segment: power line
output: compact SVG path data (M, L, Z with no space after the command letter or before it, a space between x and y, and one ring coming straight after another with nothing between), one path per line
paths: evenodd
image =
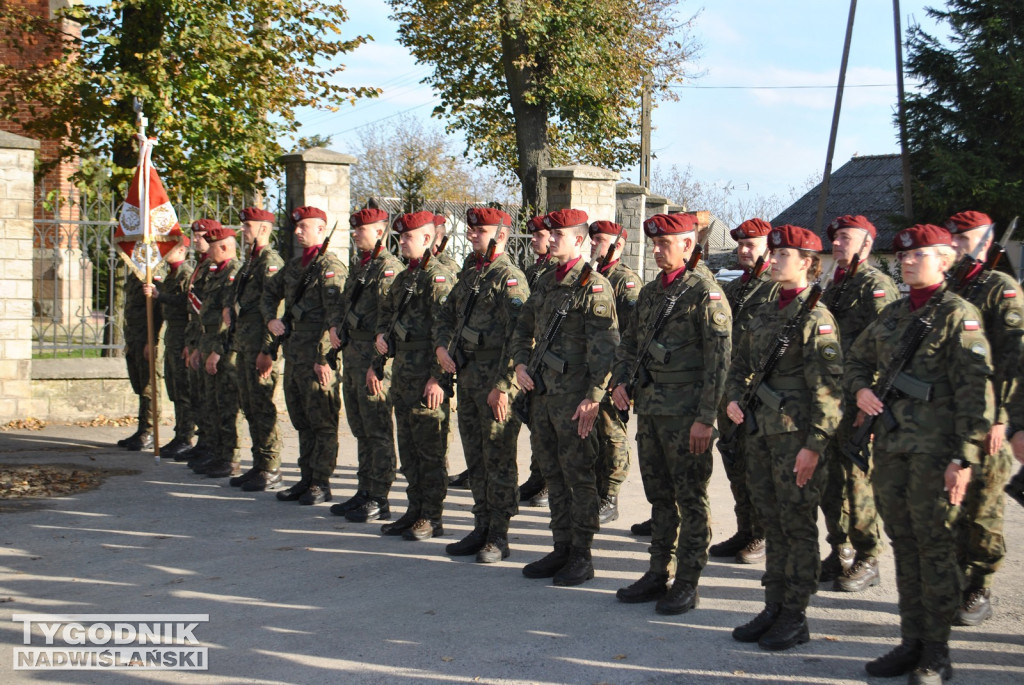
M756 86L734 85L711 86L689 85L672 85L668 88L677 89L715 89L754 90L777 90L800 89L823 89L834 90L836 85L800 85L778 86ZM896 83L891 84L857 84L843 86L846 88L896 88Z
M370 122L346 129L341 131L333 132L327 135L331 137L344 135L344 134L374 125L381 122L400 116L403 114L429 106L435 105L439 98L434 97L429 101L400 111L386 117L380 118Z

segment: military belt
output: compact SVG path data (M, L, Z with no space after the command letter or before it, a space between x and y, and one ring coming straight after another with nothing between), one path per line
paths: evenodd
M296 332L302 332L323 331L325 328L325 321L303 321L301 322L293 322L292 326L292 330Z
M775 390L805 390L807 387L805 380L801 377L789 377L781 376L779 377L772 377L771 388Z
M262 321L262 313L258 310L254 310L250 311L240 312L236 320L240 322L245 321L245 322L256 321Z
M662 371L649 371L650 376L654 383L669 384L684 384L697 382L703 380L704 373L702 369L693 369L687 370L670 372Z
M395 347L396 351L414 351L431 349L432 345L432 340L412 340L410 341L395 341Z
M478 361L490 361L498 359L501 357L502 351L500 348L494 348L492 349L463 350L467 359Z
M355 329L351 329L347 331L348 337L353 340L360 341L373 341L376 336L372 331L366 331Z
M570 355L564 358L549 351L543 355L543 363L552 370L560 374L566 373L571 366L577 366L586 362L586 354L580 354Z
M954 395L952 387L948 382L929 383L916 378L905 372L900 372L893 383L893 387L904 396L924 401L930 401L934 399Z

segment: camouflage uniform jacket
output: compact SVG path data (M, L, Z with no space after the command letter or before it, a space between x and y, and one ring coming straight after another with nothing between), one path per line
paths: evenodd
M283 297L285 304L285 312L292 312L292 332L283 344L286 362L299 362L326 365L326 356L331 347L328 331L329 316L341 307L342 290L345 285L347 269L338 256L329 251L314 259L309 265L303 266L301 254L287 262L277 278L265 283L260 306L263 317L268 323L276 318L279 305ZM301 298L297 298L298 290L308 268L312 280L302 293Z
M535 291L541 276L549 271L554 271L557 267L557 263L552 260L548 254L538 258L534 262L530 264L523 270L527 280L527 285L531 292Z
M205 295L199 316L203 327L203 333L199 347L204 357L213 352L223 357L229 350L226 349L227 327L223 318L223 309L231 304L236 277L241 267L241 262L236 259L230 259L216 266L216 270L211 268L205 290Z
M389 291L382 299L376 323L376 334L386 335L407 289L412 287L412 295L395 322L393 342L396 361L403 352L417 352L428 350L430 361L419 376L440 379L442 371L433 352L434 348L432 331L437 313L447 300L452 287L452 278L450 272L432 257L425 266L408 267L397 275ZM403 384L411 379L402 379Z
M619 338L615 303L610 283L604 276L592 271L588 285L579 290L576 284L585 262L581 257L559 283L554 268L542 275L522 309L511 342L513 367L522 364L529 365L534 346L541 341L552 314L562 302L566 294L575 291L575 296L557 334L548 348L547 360L541 366L541 374L549 395L574 394L599 403L605 396ZM561 361L567 366L564 374L555 368Z
M842 282L830 284L820 300L830 309L838 324L842 349L845 355L856 339L865 328L876 319L884 307L899 299L900 295L896 285L890 277L868 263L861 263L845 290L840 294Z
M126 277L124 291L125 297L123 333L127 345L146 345L148 340L147 307L147 298L143 290L144 282L135 275L134 271L129 270ZM158 338L163 322L161 308L154 306L154 335ZM159 287L162 283L167 267L162 263L152 273L153 282Z
M194 269L186 262L182 262L175 270L168 268L167 276L161 276L161 281L157 288L158 295L155 301L159 304L162 317L169 328L184 329L188 321L188 291ZM155 275L153 282L157 282Z
M377 353L374 348L374 340L378 326L380 305L387 296L397 276L404 268L398 257L383 249L374 260L363 263L363 255L355 253L350 265L350 276L347 280L342 294L341 307L333 312L328 327L336 328L340 337L348 340L344 349L345 353L357 353L367 368ZM361 278L365 281L358 299L353 305L354 292Z
M955 294L945 291L934 317L934 326L902 371L918 381L931 384L931 401L903 395L886 403L900 426L894 431L888 431L881 420L875 422L874 446L890 453L926 452L948 454L950 459L961 458L971 463L980 463L981 446L994 417L994 400L989 378L992 374L989 347L980 323L981 317L977 309ZM883 373L896 355L908 326L922 314L922 309L911 313L907 297L887 306L875 321L857 339L850 350L844 382L845 387L852 397L861 389L873 387L877 374Z
M479 273L480 289L472 311L462 330L462 348L469 358L466 368L457 370L459 381L464 387L495 388L508 393L514 385L514 369L509 362L512 356L509 345L520 311L530 295L525 276L512 262L506 254L500 254ZM476 268L471 272L464 273L439 311L433 326L434 347L454 348L453 340L462 318L465 305L477 276Z
M457 279L468 263L476 260L471 260L473 253L467 256L461 266L449 252L445 250L432 257L431 261L436 261L448 271Z
M622 329L622 339L616 351L614 385L625 383L635 359L645 352L640 349L662 306L667 294L681 286L687 289L677 302L670 317L650 347L650 360L647 367L653 381L646 388L639 384L634 390L635 410L637 414L668 416L691 416L709 426L715 423L717 408L725 388L726 372L731 351L732 322L730 308L717 282L707 279L695 270L693 274L685 274L685 284L674 282L665 288L660 277L645 285L640 292L632 323Z
M623 329L629 325L643 284L641 279L635 272L617 259L608 266L602 273L611 283L616 303L616 312L620 330L620 337Z
M775 407L762 399L755 413L760 433L766 436L806 430L805 447L822 455L842 416L841 382L843 371L843 359L834 317L820 301L804 319L801 330L763 383L782 401ZM808 287L783 309L779 311L777 299L758 306L741 328L736 344L736 350L729 373L726 392L729 401L739 400L749 384L764 353L777 339L784 326L803 305L811 291Z
M217 266L207 259L200 259L195 266L186 294L188 320L185 333L185 346L191 350L198 349L203 332L202 325L199 315L203 297L205 297L206 285L212 268Z
M983 271L965 285L958 293L981 312L985 335L989 341L994 372L993 379L996 403L996 423L1005 423L1009 420L1005 404L1014 393L1019 382L1018 374L1021 355L1024 351L1024 300L1020 287L1012 278L999 271Z
M741 278L736 278L723 286L723 291L728 301L732 314L733 340L736 341L742 324L748 321L758 306L765 302L776 300L778 295L779 286L770 279L770 267L766 263L761 274L745 281Z
M268 353L273 337L266 325L271 319L265 319L261 310L262 293L269 282L280 277L285 262L274 248L268 245L260 249L257 255L249 257L247 262L242 266L234 282L234 288L228 297L228 306L237 302L236 323L233 341L233 350L247 354Z

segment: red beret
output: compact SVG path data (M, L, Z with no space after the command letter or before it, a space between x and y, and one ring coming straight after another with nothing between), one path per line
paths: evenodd
M403 233L430 225L434 226L434 216L431 212L423 211L404 214L397 219L394 225L394 230L399 233Z
M277 220L275 216L272 212L264 209L253 207L249 207L244 209L243 209L240 215L242 221L261 221L273 223Z
M511 216L504 211L496 208L488 207L476 207L467 209L467 223L472 226L511 226L512 222Z
M237 236L234 230L219 225L217 228L208 229L205 234L204 238L208 243L212 243L235 237Z
M292 213L292 217L293 221L297 222L304 219L317 218L327 222L327 217L326 212L318 208L309 206L295 208Z
M835 218L827 227L826 232L827 237L830 242L835 239L835 233L839 230L845 228L854 228L861 229L867 232L873 239L877 238L877 231L874 225L865 217L861 215L846 215Z
M730 236L737 241L744 239L759 237L768 235L771 231L772 227L770 223L760 218L754 218L745 221L735 228L730 231Z
M592 236L598 233L601 233L613 236L620 235L622 240L628 240L628 232L618 224L610 221L601 220L590 223L589 234Z
M219 221L212 219L200 219L193 222L191 226L192 233L205 233L213 230L223 228Z
M445 215L435 214L434 217L434 222L435 226L441 226L445 225L447 221L447 217Z
M989 226L993 223L992 219L986 214L975 211L966 211L955 214L948 219L946 227L953 235L977 228Z
M820 252L823 248L820 238L810 230L801 227L786 224L772 229L768 240L770 248L792 248Z
M929 224L918 224L898 232L894 237L893 248L896 252L923 247L941 245L952 246L952 239L949 231L941 227Z
M550 229L567 228L586 225L588 221L588 216L584 211L575 209L563 209L551 212L545 216L544 221L545 226Z
M696 214L686 213L677 213L675 214L661 214L655 215L645 221L643 225L646 235L653 237L661 235L670 235L694 232L698 226Z
M548 228L544 221L545 217L544 215L537 215L528 220L526 227L527 231L531 234L541 230L548 230Z
M350 226L356 227L379 222L387 221L388 217L388 213L383 210L375 208L364 208L352 214L349 220Z

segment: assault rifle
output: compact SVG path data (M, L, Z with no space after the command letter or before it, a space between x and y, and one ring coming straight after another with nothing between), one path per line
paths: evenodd
M338 333L341 341L338 348L332 348L326 356L327 364L336 371L338 367L338 356L340 352L349 342L348 327L348 319L359 299L365 287L369 271L375 260L383 248L382 239L378 239L371 252L369 260L361 268L349 295L344 315L341 320Z
M1020 504L1024 507L1024 467L1022 467L1011 479L1004 488L1004 491Z
M900 426L888 406L899 391L924 399L930 399L931 387L903 373L903 369L912 359L917 350L933 328L935 312L945 293L945 288L940 288L923 308L922 314L910 323L892 360L872 389L884 406L880 416L887 430L892 431ZM862 423L841 447L841 452L865 473L869 469L867 449L877 416L865 416Z
M760 255L757 260L746 283L744 283L742 289L737 293L735 298L736 304L732 309L732 314L734 320L746 304L749 291L755 286L765 262L764 255Z
M234 292L232 300L228 307L229 317L229 323L225 339L225 350L230 351L237 326L237 321L241 312L236 310L239 306L240 301L248 282L251 278L252 266L254 259L254 251L251 247L246 256L246 259L241 270L237 278L238 282Z
M976 276L971 279L971 274L978 263L977 256L987 240L989 233L987 232L972 253L963 255L954 268L952 280L954 292L969 300L972 294L967 290L971 286L979 286L983 280ZM1003 270L1016 280L1016 276L1012 272L1012 266L1008 271L999 268L1007 254L1004 245L1012 235L1016 227L1018 219L1016 216L1011 222L999 242L993 243L989 249L981 273L988 271Z
M741 427L749 435L755 435L759 429L756 421L755 410L766 401L781 411L783 404L778 396L773 393L765 382L779 361L799 334L805 319L814 308L822 295L822 289L818 283L811 288L809 295L796 312L783 325L769 348L764 352L757 365L752 379L738 403L744 415L743 424L732 424L727 434L723 434L718 443L718 449L727 463L732 464L735 460L737 453L737 446Z
M541 369L551 343L557 335L558 331L579 293L588 285L593 271L592 267L588 261L583 267L581 272L576 281L564 296L549 317L542 335L535 347L526 368L527 373L534 382L534 391L541 395L545 394L547 389L542 377ZM528 425L530 417L529 404L530 392L523 390L515 399L512 406L513 413L523 423Z
M482 344L482 335L478 332L467 328L467 324L471 316L480 292L484 266L493 260L496 249L496 241L492 238L489 243L485 255L477 258L477 265L470 290L461 310L458 324L453 337L448 346L448 351L455 362L457 369L456 373L466 365L468 359L463 348L466 339L477 345ZM440 380L440 384L448 397L454 396L454 384L456 380L456 374L443 372Z
M444 250L447 244L449 239L448 235L443 236L441 241L433 252L434 256L441 254Z
M652 324L648 328L644 339L640 346L624 382L626 395L631 399L638 383L643 388L652 382L647 367L653 358L652 349L656 344L659 335L673 312L678 300L693 287L694 282L689 278L702 257L702 248L698 243L686 265L685 274L687 278L678 278L679 285L665 294ZM620 418L624 424L629 422L629 408L623 410L617 409ZM664 349L660 361L667 363L671 353ZM614 380L608 389L609 396L614 389Z
M614 239L606 251L599 260L597 268L598 272L603 274L605 269L606 269L612 260L616 246L617 246L624 228L621 224Z
M384 367L388 358L394 356L395 344L395 337L398 330L398 320L411 300L417 284L417 274L411 274L406 283L397 307L394 312L388 327L383 335L387 344L387 353L376 355L372 362L371 367L378 380L384 380ZM428 249L423 255L418 270L425 270L431 258L431 254Z
M845 274L842 282L829 288L825 295L826 300L825 304L831 312L835 306L841 301L853 278L855 276L862 261L859 255L854 255L851 260L849 268Z
M303 272L293 298L293 305L301 300L312 281L337 227L338 223L336 221L330 233L319 248L316 256ZM274 336L269 349L271 358L277 360L281 344L291 335L294 316L290 307L280 319L285 328L284 333L278 336Z

